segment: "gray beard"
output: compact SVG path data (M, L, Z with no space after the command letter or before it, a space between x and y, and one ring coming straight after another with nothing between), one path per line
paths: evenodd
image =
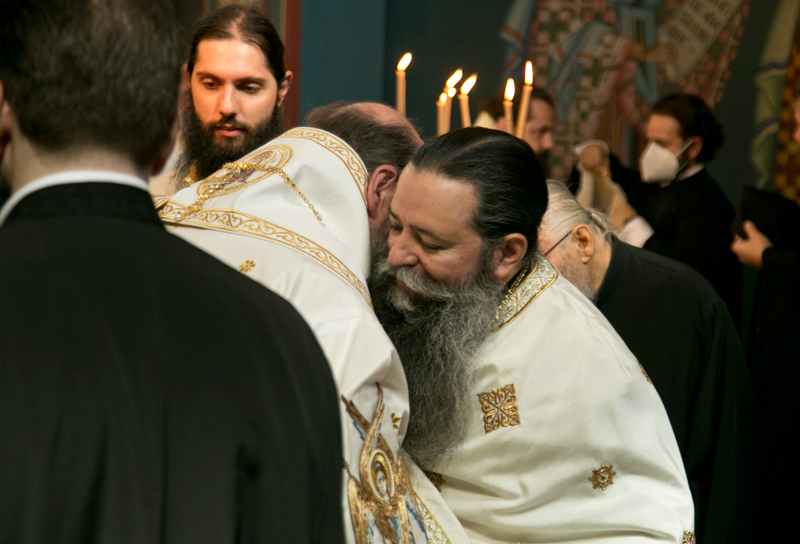
M453 455L465 441L474 411L472 406L475 402L473 388L477 364L474 355L486 338L497 329L496 311L503 298L501 289L490 277L491 267L485 257L476 273L456 285L444 285L409 267L392 268L387 257L383 255L373 261L373 270L369 282L376 314L398 351L407 377L410 400L410 420L403 446L421 467L431 469L439 462ZM397 279L424 297L410 295L399 290L396 284Z

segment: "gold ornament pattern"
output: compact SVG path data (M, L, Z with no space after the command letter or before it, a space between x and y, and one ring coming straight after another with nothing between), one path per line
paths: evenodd
M372 421L367 421L353 402L341 397L347 412L363 435L364 442L359 459L359 478L350 474L347 484L347 491L352 523L357 544L373 543L375 531L379 532L385 541L394 544L410 544L409 508L416 509L412 497L415 493L412 486L403 457L399 453L396 462L392 451L380 432L385 406L383 393L380 384L376 384L378 391L378 400Z
M447 536L443 529L439 523L416 492L415 493L417 504L417 509L420 515L421 520L425 528L427 535L429 544L453 544Z
M683 535L682 542L682 544L696 544L695 532L691 531L685 531Z
M643 374L649 383L652 383L651 380L648 375L644 368L638 360L637 359L637 364L638 364Z
M440 493L443 485L446 484L446 481L441 474L431 471L423 470L424 473L435 487Z
M603 463L600 469L591 471L593 472L593 476L589 478L593 485L593 489L601 488L602 491L605 491L606 487L613 484L613 478L617 473L613 471L613 465L606 467Z
M203 209L188 217L187 207L170 199L159 209L159 216L165 224L174 224L189 225L236 233L251 237L255 237L279 244L301 253L327 268L351 286L372 307L370 296L362 281L337 258L323 247L294 232L252 216L232 210Z
M397 429L399 428L402 418L397 416L393 411L391 414L392 423L394 428Z
M520 424L520 419L516 402L515 389L513 383L499 388L497 391L490 391L478 394L478 399L481 404L484 415L484 429L486 434L497 430L501 427L515 426Z
M497 312L497 318L501 328L508 324L529 307L531 303L557 279L558 273L550 262L537 252L534 259L533 269L521 282L516 289L510 290Z
M308 140L314 142L331 151L341 160L350 173L360 194L366 209L367 209L366 190L367 190L368 174L365 165L355 151L346 143L342 140L331 134L321 130L307 127L300 127L290 130L283 134L280 138L298 138Z
M239 265L239 270L246 273L251 271L255 268L255 264L254 262L250 260L246 260Z

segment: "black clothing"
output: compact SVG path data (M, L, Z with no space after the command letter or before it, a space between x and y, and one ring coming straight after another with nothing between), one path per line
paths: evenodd
M50 187L33 193L16 205L0 232L0 542L50 543L271 542L343 542L340 414L334 381L327 363L310 329L288 302L163 229L146 191L112 183L82 183Z
M624 167L614 155L610 155L611 177L625 192L629 202L654 230L654 234L644 244L644 248L687 264L708 279L726 304L736 326L740 328L742 300L742 268L730 247L733 240L731 229L736 213L717 183L704 168L698 173L664 187L642 182L638 172Z
M800 255L799 251L768 248L763 253L753 324L748 350L749 359L758 406L760 427L759 450L762 454L757 466L762 467L759 476L763 485L759 498L759 535L764 542L788 542L797 538L793 520L800 502L793 494L786 495L787 467L793 467L796 459L795 432L791 431L800 417L800 397L797 392L797 385L800 380L798 361L800 322Z
M681 451L695 504L697 542L709 544L751 541L754 521L756 472L753 467L755 428L755 406L743 350L733 323L723 303L706 280L687 266L651 252L635 248L616 240L608 270L598 293L596 304L641 363L662 398Z

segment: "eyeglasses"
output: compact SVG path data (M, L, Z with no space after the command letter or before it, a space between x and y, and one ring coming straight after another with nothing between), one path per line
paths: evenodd
M572 230L570 230L561 238L549 249L544 253L544 256L548 255L548 254L554 249L564 240L571 234Z

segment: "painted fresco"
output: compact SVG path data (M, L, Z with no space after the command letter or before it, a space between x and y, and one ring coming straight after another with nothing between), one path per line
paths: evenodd
M642 132L650 108L661 97L674 92L686 92L701 95L712 107L722 98L745 28L751 0L515 0L500 35L508 44L505 63L506 73L516 77L525 58L531 60L536 68L535 84L548 89L555 98L559 124L555 139L556 145L551 158L551 172L554 177L565 177L572 166L574 144L589 138L603 139L627 164L634 164L643 146Z

